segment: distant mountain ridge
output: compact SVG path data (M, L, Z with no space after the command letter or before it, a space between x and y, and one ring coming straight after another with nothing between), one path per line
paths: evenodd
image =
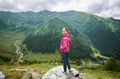
M48 53L53 53L57 50L59 50L59 48L60 40L62 36L61 31L64 26L66 26L69 30L71 35L72 41L71 52L70 57L74 59L78 59L82 58L91 59L95 57L94 55L97 53L98 53L105 56L112 56L118 59L120 59L120 20L115 19L111 18L105 18L97 16L92 14L81 12L74 11L58 12L53 12L45 10L46 11L34 12L15 12L17 13L11 12L4 12L0 11L0 30L7 30L18 33L24 33L25 37L24 41L23 39L23 44L25 44L28 50L35 52Z

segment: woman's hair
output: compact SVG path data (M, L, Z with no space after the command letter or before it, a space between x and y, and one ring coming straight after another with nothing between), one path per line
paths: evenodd
M64 27L64 29L68 32L69 32L67 27Z

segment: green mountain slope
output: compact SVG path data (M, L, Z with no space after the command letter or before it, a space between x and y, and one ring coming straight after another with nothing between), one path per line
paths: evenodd
M118 59L120 58L120 53L119 55L120 49L120 20L118 20L111 18L105 18L96 16L88 13L72 11L62 12L52 12L45 10L46 11L34 12L20 12L16 13L12 12L0 12L0 30L3 31L3 30L5 31L1 33L3 33L8 31L16 33L16 35L22 33L22 37L23 36L25 37L21 39L22 44L26 45L27 49L30 51L37 53L37 52L46 53L55 53L56 50L60 50L59 49L60 40L62 36L61 31L64 26L68 27L69 28L72 40L71 53L70 55L71 59L75 60L76 59L95 59L96 55L103 57L102 55L107 56L113 56ZM0 50L5 50L1 44ZM4 40L4 34L2 38L1 36L1 40ZM10 49L13 49L10 47L9 45ZM19 35L18 37L15 38L19 38ZM3 56L1 55L0 55L1 57Z

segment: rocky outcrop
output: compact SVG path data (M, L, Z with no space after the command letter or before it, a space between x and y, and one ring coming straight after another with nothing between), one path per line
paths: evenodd
M80 78L79 72L75 69L73 68L71 68L71 72L63 73L63 66L58 66L56 67L55 67L51 69L45 74L43 75L42 79L81 79L83 78Z
M0 72L0 79L5 79L5 76L3 72L1 70Z

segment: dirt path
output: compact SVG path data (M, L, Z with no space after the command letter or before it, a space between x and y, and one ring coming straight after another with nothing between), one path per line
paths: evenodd
M16 53L21 56L19 57L18 61L20 62L23 62L23 53L21 51L19 45L18 47L18 43L21 43L19 42L21 41L17 40L14 42L14 46L16 47Z

